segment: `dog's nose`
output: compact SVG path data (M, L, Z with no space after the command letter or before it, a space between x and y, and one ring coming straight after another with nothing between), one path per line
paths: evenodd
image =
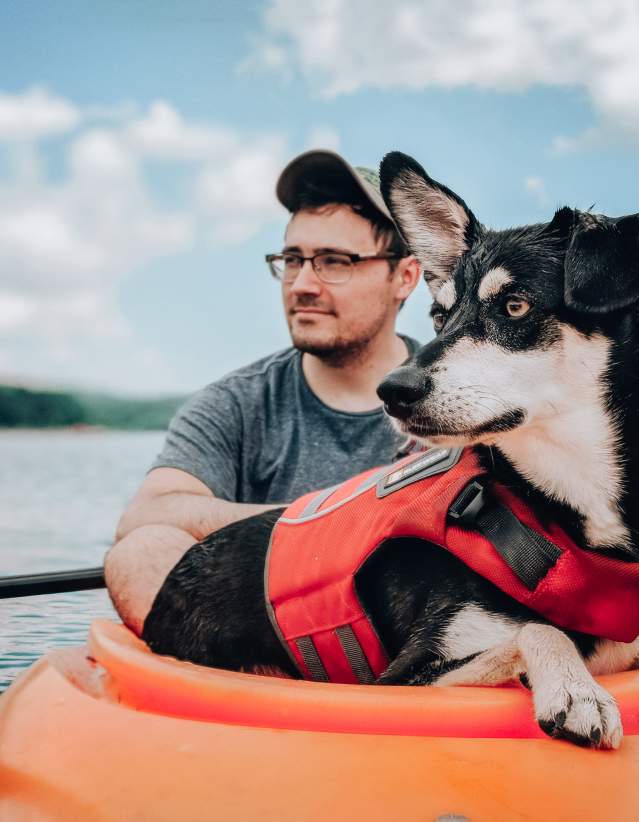
M377 388L377 394L384 403L388 413L395 417L404 418L410 415L413 405L424 397L428 391L430 381L420 369L408 366L403 366L391 372L384 379Z

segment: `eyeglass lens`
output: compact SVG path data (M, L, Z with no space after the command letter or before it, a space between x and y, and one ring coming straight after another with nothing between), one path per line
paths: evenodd
M313 270L322 281L334 283L349 279L352 269L352 261L348 256L332 253L316 254L312 259ZM284 255L273 260L272 264L278 276L286 282L293 282L299 274L303 264L302 258L297 255Z

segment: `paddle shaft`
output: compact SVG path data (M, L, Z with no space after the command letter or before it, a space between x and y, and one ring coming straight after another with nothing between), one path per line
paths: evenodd
M105 587L104 572L102 567L79 569L36 574L28 574L4 577L0 577L0 599L85 590L96 589Z

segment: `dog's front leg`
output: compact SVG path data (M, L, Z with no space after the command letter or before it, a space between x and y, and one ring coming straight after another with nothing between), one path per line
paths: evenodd
M623 734L621 720L615 701L592 677L575 645L566 634L553 626L533 623L529 623L520 630L517 639L527 676L533 695L536 717L543 730L550 735L567 738L579 744L605 748L618 748Z
M614 699L593 679L575 645L564 632L550 625L528 623L521 628L513 640L483 652L469 662L437 679L435 685L497 685L525 674L532 691L536 718L541 728L550 736L566 738L578 744L606 748L618 748L623 734L620 715Z

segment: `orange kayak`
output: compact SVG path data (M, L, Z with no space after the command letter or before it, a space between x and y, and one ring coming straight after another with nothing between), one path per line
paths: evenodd
M625 737L619 752L585 750L543 736L533 719L530 695L524 688L408 688L310 683L209 669L151 654L143 643L122 626L101 619L92 625L87 647L52 651L16 681L0 700L0 820L81 820L85 822L113 820L194 820L291 820L418 820L428 822L456 813L474 822L509 822L513 820L633 820L639 819L639 671L600 678L621 706Z

